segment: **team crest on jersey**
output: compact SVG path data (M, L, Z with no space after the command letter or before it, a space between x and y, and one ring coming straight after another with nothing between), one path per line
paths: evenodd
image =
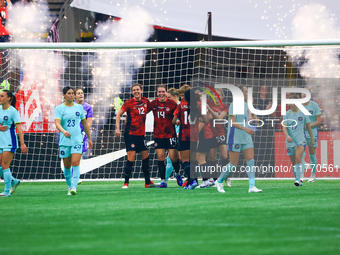
M78 112L74 113L77 115L75 116L80 116L80 113Z
M159 144L155 143L155 147L159 146L157 145Z
M4 116L3 120L4 119L6 121L9 119L8 116Z
M241 148L240 147L239 144L236 144L235 147L237 149Z
M167 106L166 111L170 111L170 108L168 107Z
M63 151L61 151L61 155L64 155L66 153Z
M311 110L308 112L312 115L313 115L313 111Z
M304 119L300 116L299 118L298 116L298 120L301 121Z
M84 114L86 117L87 113L84 109Z
M147 104L144 104L144 107L147 107Z
M291 149L287 149L287 152L290 153L291 153Z
M131 147L134 148L135 146L135 144L131 144Z

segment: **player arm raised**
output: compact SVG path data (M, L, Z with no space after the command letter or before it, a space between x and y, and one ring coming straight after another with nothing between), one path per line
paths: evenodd
M237 123L236 122L236 117L233 115L228 116L230 117L230 119L232 127L234 127L242 130L246 132L251 135L252 135L256 132L255 131L249 128L247 128Z
M84 130L88 137L88 142L89 144L88 149L92 149L93 145L92 138L91 139L90 125L89 125L87 120L86 119L82 119L81 123L83 126ZM92 120L91 121L92 123Z
M55 119L55 123L57 130L58 130L63 133L65 137L69 138L71 135L69 132L64 129L61 125L61 119Z
M120 125L120 119L124 112L122 109L120 109L117 114L116 117L116 130L115 132L117 137L120 137L121 136Z
M23 133L22 130L21 125L20 123L16 123L15 125L17 129L18 134L20 141L20 145L21 151L25 154L29 153L28 152L28 149L25 144L24 141Z

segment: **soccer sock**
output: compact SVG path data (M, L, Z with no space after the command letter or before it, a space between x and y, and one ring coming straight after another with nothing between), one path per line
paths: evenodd
M11 171L10 173L10 168L3 170L4 179L5 187L4 191L5 193L9 193L10 191L11 181L13 177L12 176Z
M0 177L4 178L3 171L2 167L0 167Z
M296 177L295 175L296 181L298 181L300 184L300 179L302 171L302 164L296 164L295 168L296 170Z
M142 160L142 170L144 175L145 181L146 184L150 184L151 180L150 182L149 167L149 157L145 158L147 159Z
M132 167L134 162L128 161L127 162L125 168L125 182L123 183L129 183L129 179L132 171Z
M314 174L315 174L316 170L317 161L316 154L312 155L308 155L310 156L311 166L311 173Z
M207 181L209 178L208 179L209 175L208 168L208 163L203 163L205 164L200 165L200 170L202 177L203 181Z
M223 183L223 182L228 176L230 171L234 168L236 168L236 166L235 166L229 162L227 165L222 168L222 172L220 176L217 180L218 183Z
M248 161L247 160L246 164L248 168L247 170L247 174L249 179L249 188L252 188L255 184L255 174L254 159L252 159Z
M294 164L293 169L294 178L296 178L296 166Z
M302 161L303 173L304 175L305 167L305 156L306 154L304 150L302 157ZM303 175L299 177L303 178L305 176Z
M180 164L179 165L179 160L178 160L172 164L174 168L176 174L179 174Z
M72 186L72 172L71 168L64 168L64 175L66 182L68 186L68 188L71 188Z
M187 161L186 161L182 163L182 166L186 175L189 181L190 177L190 163Z
M161 180L163 181L161 182L165 181L165 166L164 161L158 161L158 166Z
M225 166L229 163L229 158L225 158L227 159L222 159L222 165Z
M80 174L80 166L73 166L72 169L73 167L73 172L72 176L73 174L72 186L73 188L77 188L78 182L79 182Z
M166 170L165 175L166 182L168 180L170 176L173 171L173 164L169 156L167 158Z

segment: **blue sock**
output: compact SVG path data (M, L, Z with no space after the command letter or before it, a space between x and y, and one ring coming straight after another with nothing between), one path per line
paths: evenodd
M305 168L305 156L306 154L304 150L302 157L302 167Z
M294 164L293 169L294 178L296 178L296 166Z
M4 178L3 171L2 167L0 167L0 177Z
M254 163L254 159L252 159L246 162L246 163L248 167L247 172L247 173L249 180L249 188L252 188L255 184L255 172Z
M9 193L12 179L13 178L11 172L10 173L10 168L3 170L4 180L5 184L5 188L4 192L7 193Z
M222 172L220 176L217 181L219 183L223 183L223 182L228 176L231 170L236 169L236 166L235 166L229 162L227 165L222 168Z
M296 174L295 176L296 182L297 180L300 184L300 179L302 172L302 164L296 164L295 168L296 170Z
M78 182L79 182L80 174L80 166L73 166L73 174L72 183L72 187L77 188Z
M166 172L166 181L168 180L170 176L173 171L173 167L172 162L170 158L171 157L167 157Z
M316 167L317 161L316 154L312 155L308 155L310 156L311 170L311 171L314 175L316 171Z
M71 188L72 186L72 175L71 168L64 168L64 175L66 182L68 186L68 188Z

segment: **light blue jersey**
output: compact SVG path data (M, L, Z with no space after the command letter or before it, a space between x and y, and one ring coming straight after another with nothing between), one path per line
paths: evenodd
M318 104L315 102L311 100L310 100L308 104L309 105L304 106L309 112L311 115L308 116L310 120L310 124L314 123L316 120L316 116L321 115L319 114L323 114L322 113ZM316 127L311 127L313 133L313 137L316 138L318 137L318 126L314 126ZM305 132L306 138L310 138L310 136L307 129L305 129Z
M0 148L5 151L9 151L14 152L18 147L18 142L17 135L15 129L15 124L19 124L21 123L19 114L17 110L12 106L5 110L2 109L2 106L0 106L0 122L3 126L7 126L9 128L5 131L0 133Z
M247 132L237 128L231 126L231 116L235 116L236 118L236 123L232 123L235 124L239 124L244 127L249 128L248 122L249 120L248 105L245 101L244 104L244 114L242 115L235 115L231 114L229 115L228 124L228 128L227 143L230 144L247 144L252 143L252 139L250 134L247 133ZM231 103L229 107L229 112L233 114L233 103Z
M72 146L82 144L83 140L83 138L80 126L81 120L85 119L85 116L83 106L79 104L73 103L75 104L71 107L65 106L65 104L62 104L56 107L55 112L55 119L60 119L61 121L61 126L72 135L69 138L65 137L63 133L60 132L59 141L59 146Z
M286 127L287 125L287 129L288 135L294 140L290 143L286 142L287 147L295 147L301 145L303 146L306 145L306 139L304 129L305 124L309 123L310 122L309 117L305 115L299 110L297 112L293 113L291 109L283 116L283 122Z

